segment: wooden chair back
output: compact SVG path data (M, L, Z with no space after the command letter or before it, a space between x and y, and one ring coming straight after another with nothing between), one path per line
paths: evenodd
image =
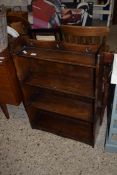
M94 51L97 50L101 45L105 46L107 37L109 32L109 28L107 27L87 27L77 26L65 25L61 25L60 27L61 35L61 39L66 46L71 45L71 49L73 44L74 46L74 48L81 48L79 49L83 50L89 49Z

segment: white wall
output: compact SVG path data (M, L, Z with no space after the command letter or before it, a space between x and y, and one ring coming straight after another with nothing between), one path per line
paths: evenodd
M0 0L0 4L3 4L7 6L21 6L19 5L23 6L26 6L28 1L29 0Z

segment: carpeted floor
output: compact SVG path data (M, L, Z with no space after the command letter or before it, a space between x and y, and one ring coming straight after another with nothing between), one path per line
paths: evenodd
M80 142L65 138L57 136L53 134L38 130L32 130L29 123L27 115L22 104L18 107L8 105L8 109L10 114L10 118L8 121L0 110L0 175L105 175L117 175L117 153L109 153L104 151L104 145L106 126L106 112L105 115L104 120L98 136L96 144L94 148ZM109 43L112 50L117 52L117 26L111 26L111 32L109 38Z

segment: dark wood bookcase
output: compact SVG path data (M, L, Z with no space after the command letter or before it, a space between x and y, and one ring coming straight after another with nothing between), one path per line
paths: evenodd
M95 141L98 130L100 125L102 105L102 98L103 94L102 90L103 82L103 57L98 53L91 51L87 53L85 52L70 51L68 48L61 46L61 42L52 41L50 42L44 42L32 40L28 40L16 48L13 57L21 87L23 94L23 100L29 119L32 128L44 130L50 132L55 133L62 136L70 138L75 139L88 144L94 146Z

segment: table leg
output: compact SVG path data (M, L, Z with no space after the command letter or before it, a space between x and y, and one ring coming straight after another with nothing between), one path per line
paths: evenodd
M0 106L7 119L11 118L9 116L8 110L6 104L4 104L0 103Z

